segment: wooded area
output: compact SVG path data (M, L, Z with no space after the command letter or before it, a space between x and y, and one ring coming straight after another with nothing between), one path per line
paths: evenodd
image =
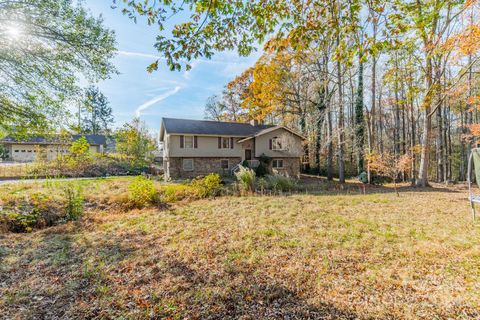
M400 175L403 180L416 180L417 185L426 186L429 178L440 182L466 179L467 157L480 130L478 110L479 94L478 51L480 44L479 5L473 2L451 1L422 1L412 2L388 1L365 1L349 2L335 1L323 6L303 7L302 18L305 24L296 26L286 34L279 34L267 42L262 56L255 65L229 83L221 95L210 98L206 106L206 117L221 120L238 120L252 116L265 122L285 125L296 128L309 139L306 151L309 171L339 177L340 181L368 170L368 159L376 159L375 155L400 157L407 154L411 162L408 171Z

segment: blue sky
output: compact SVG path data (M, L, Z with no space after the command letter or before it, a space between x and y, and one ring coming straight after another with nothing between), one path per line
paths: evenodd
M111 0L87 0L86 4L95 16L102 15L105 21L105 25L116 32L119 52L114 62L120 74L98 84L103 93L107 96L113 109L117 127L138 115L143 119L151 130L158 131L161 117L171 117L195 119L203 119L203 113L205 102L209 96L221 93L223 87L231 80L256 61L260 54L258 52L247 58L239 57L236 52L225 52L216 54L211 60L202 59L192 63L193 69L188 72L169 71L164 64L155 73L148 73L145 68L160 55L153 47L158 30L156 26L150 26L139 21L137 25L121 13L119 9L111 9Z

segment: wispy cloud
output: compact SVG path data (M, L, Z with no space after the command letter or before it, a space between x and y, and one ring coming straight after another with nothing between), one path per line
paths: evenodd
M138 106L135 112L137 117L141 117L140 116L142 112L143 111L147 109L151 106L177 93L181 88L180 86L176 86L175 88L151 99L142 104L143 105Z
M191 78L191 71L193 71L193 69L197 67L197 66L201 61L194 60L191 64L190 62L191 69L189 71L185 71L183 74L183 77L188 80L192 79Z
M131 57L135 57L153 59L164 59L160 56L159 56L152 54L140 52L124 51L118 51L118 54L124 56Z
M243 57L239 57L237 53L232 51L219 52L211 59L200 58L190 61L191 71L184 70L181 74L183 78L189 83L192 83L201 79L203 86L205 83L206 79L196 77L197 75L201 75L207 72L211 75L213 73L223 78L231 79L240 74L256 62L262 53L261 47L260 49L247 58ZM138 51L118 51L119 55L129 58L136 59L160 60L165 62L165 58L159 55ZM187 62L181 59L181 63L185 63ZM177 86L178 84L171 83L171 85Z
M240 58L236 55L232 54L226 55L222 54L223 55L217 54L223 58L208 59L202 58L195 59L190 62L192 68L200 63L213 64L225 64L230 65L228 64L236 63ZM117 53L122 56L142 58L155 59L165 60L165 58L161 56L148 53L132 51L123 51L121 50ZM186 63L186 60L179 60L182 62Z

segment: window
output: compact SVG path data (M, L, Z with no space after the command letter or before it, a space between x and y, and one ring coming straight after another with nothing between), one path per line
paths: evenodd
M26 152L26 150L21 150L21 152Z
M185 148L190 148L190 149L194 148L194 137L192 136L185 136L184 138L184 142Z
M230 138L226 137L222 137L222 148L227 149L231 148L230 147Z
M283 150L283 143L281 138L275 137L276 138L272 138L272 150L276 150L278 151Z
M228 159L222 159L221 162L221 168L224 169L228 169L229 167L229 163Z
M33 152L31 151L33 150L28 150L29 153Z
M183 159L183 170L186 171L193 171L194 169L194 164L193 159Z
M280 169L283 168L283 159L274 159L272 162L272 167L276 169Z
M13 151L18 153L20 151L18 150Z

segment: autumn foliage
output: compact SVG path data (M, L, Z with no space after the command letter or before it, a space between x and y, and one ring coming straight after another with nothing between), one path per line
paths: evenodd
M411 168L413 157L409 154L404 154L398 157L393 154L389 152L384 152L383 154L373 153L368 154L366 157L368 169L372 172L389 177L393 181L395 190L398 196L398 191L396 183L401 174L410 170Z

